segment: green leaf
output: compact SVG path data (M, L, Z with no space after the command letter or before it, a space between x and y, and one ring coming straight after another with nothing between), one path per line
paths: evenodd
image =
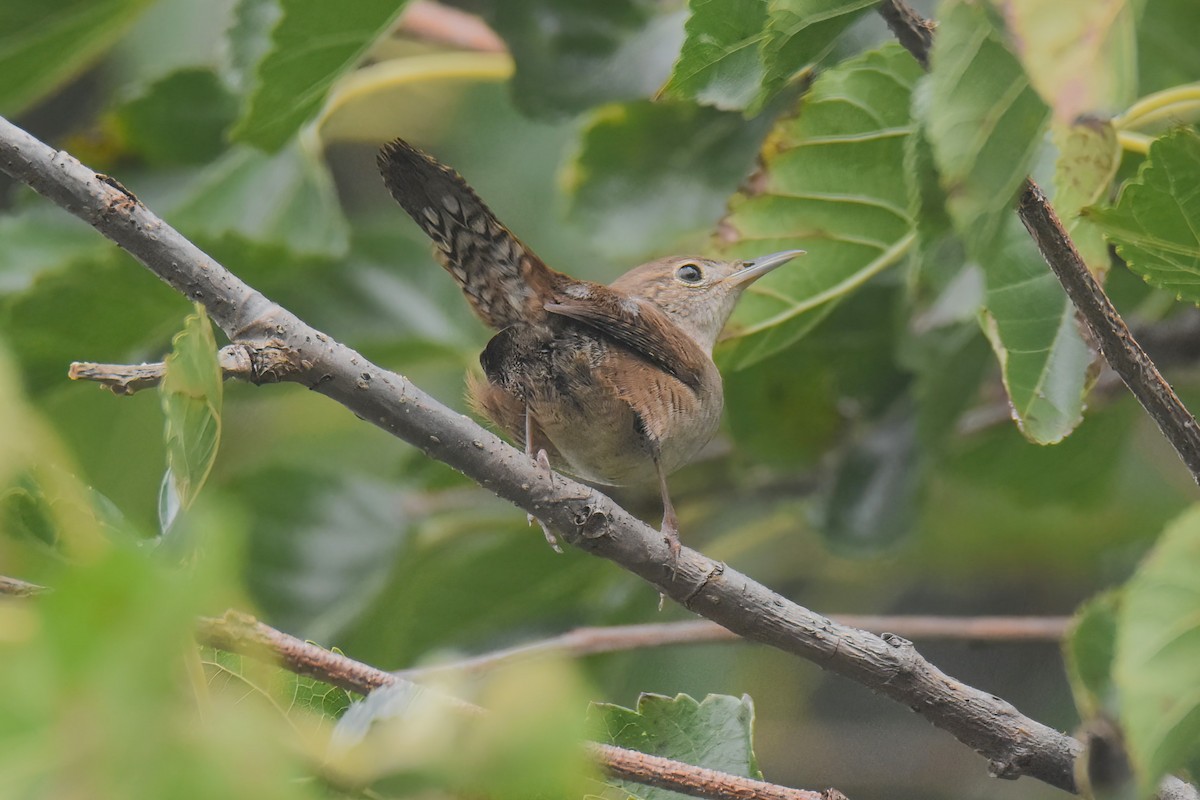
M754 705L749 696L708 695L701 703L684 693L671 697L654 694L641 694L635 710L607 703L592 703L588 715L595 736L601 741L622 747L744 777L758 779L762 777L753 750ZM641 800L672 800L681 796L669 791L608 778L608 783Z
M1028 439L1041 444L1056 443L1069 434L1080 421L1090 354L1078 331L1073 308L1011 209L1039 147L1049 113L1006 45L988 10L979 4L948 0L939 11L939 29L931 56L928 102L918 104L945 196L949 215L970 256L984 267L987 292L982 323L999 360L1017 424Z
M1151 284L1175 293L1177 297L1195 303L1200 301L1200 199L1193 189L1200 181L1200 134L1182 127L1155 141L1150 147L1149 156L1140 169L1137 178L1124 186L1114 207L1106 209L1091 207L1085 213L1097 222L1129 267Z
M1068 127L1054 126L1053 137L1059 152L1055 165L1053 205L1089 270L1098 275L1105 275L1110 265L1109 251L1101 230L1093 221L1082 214L1083 209L1104 198L1121 162L1121 149L1114 127L1108 122L1085 120Z
M924 120L952 220L973 256L982 261L1000 237L1016 196L1030 168L1048 118L1048 109L1030 85L1019 63L1006 48L1003 38L984 6L962 0L946 0L938 11L939 26L931 54L930 95Z
M923 481L923 468L918 447L915 414L910 402L902 399L891 412L862 431L844 448L830 476L814 515L816 524L831 550L837 554L862 557L876 555L906 538L913 532L919 517L918 497Z
M762 108L796 73L821 61L832 49L841 33L863 14L878 4L872 0L770 0L770 16L767 28L767 38L762 48L763 70L763 84L757 99L748 108L752 113Z
M5 78L0 84L0 115L14 115L78 75L109 48L144 10L152 4L152 0L59 0L49 6L38 3L11 2L0 4L0 74Z
M671 65L684 39L684 12L653 0L502 0L488 5L487 19L506 42L517 66L512 85L516 103L524 112L536 115L572 113L600 105L652 97L670 74Z
M670 77L659 93L664 97L688 100L726 110L739 110L747 107L757 97L763 77L760 48L766 37L768 0L689 0L690 15L685 26L686 38Z
M1001 366L1003 379L1018 427L1026 438L1038 444L1055 444L1072 432L1082 419L1083 403L1093 354L1080 333L1075 310L1016 215L1009 212L1003 240L995 243L985 259L986 305L980 320Z
M912 131L908 95L922 70L899 45L889 45L834 67L817 79L801 103L796 116L777 125L762 153L763 173L749 190L734 197L721 231L723 257L750 258L786 248L803 248L809 254L752 286L741 299L729 329L732 340L723 346L722 361L735 368L749 365L793 343L816 325L832 304L905 255L913 240L903 162L905 140Z
M345 4L322 3L309 0L279 0L283 15L272 31L270 48L257 66L255 87L233 132L234 138L271 152L279 149L305 122L316 114L334 82L354 67L371 44L390 27L406 4L406 0L366 0Z
M272 467L238 477L227 485L253 521L254 536L247 551L246 583L258 606L273 625L308 638L330 641L355 620L383 589L400 553L408 546L409 525L399 489L360 475L338 475L290 467Z
M228 237L281 247L295 255L340 257L348 248L348 229L329 174L323 162L298 142L294 142L282 151L268 155L243 146L233 148L206 169L182 191L183 198L172 206L169 219L189 236L210 239Z
M1145 0L1145 7L1137 27L1137 72L1139 84L1139 94L1143 96L1181 84L1200 80L1200 49L1194 46L1194 27L1180 22L1186 20L1191 20L1196 8L1193 0Z
M1186 765L1200 765L1200 682L1195 665L1200 662L1200 506L1194 506L1167 526L1155 547L1125 587L1123 603L1119 613L1114 674L1121 699L1122 721L1142 797L1150 796L1162 775Z
M1034 0L992 0L1004 14L1014 51L1038 93L1053 110L1055 123L1072 126L1083 115L1110 116L1128 105L1137 94L1137 48L1134 26L1143 0L1061 0L1051 3Z
M159 515L163 532L170 529L178 511L185 510L192 504L210 474L220 441L223 376L217 359L216 344L211 325L202 306L196 305L196 313L186 317L183 330L173 339L173 350L165 360L166 370L159 388L165 420L164 438L167 454L167 471L163 484L173 502L168 502L165 513Z
M17 213L0 216L0 296L25 290L42 274L86 254L93 254L104 247L102 240L90 226L53 205L39 202Z
M579 152L567 167L565 184L571 203L569 214L603 250L625 257L639 257L651 252L686 251L719 217L727 199L751 168L768 120L748 122L740 115L687 104L653 104L646 101L604 108L592 116L582 133Z
M237 112L237 100L210 69L191 68L173 72L152 85L144 95L116 109L113 120L126 144L150 162L165 164L202 163L215 158L225 147L224 134Z
M1082 605L1073 618L1070 629L1063 643L1063 653L1068 677L1080 716L1084 720L1093 719L1103 714L1116 716L1116 689L1113 682L1113 666L1116 644L1118 615L1120 611L1122 595L1118 592L1106 592L1092 598Z

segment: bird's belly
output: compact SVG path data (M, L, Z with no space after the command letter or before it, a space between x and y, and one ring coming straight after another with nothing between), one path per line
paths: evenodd
M657 450L664 473L671 473L693 459L715 433L719 425L722 404L719 396L675 410L664 408L657 409L658 435L647 431L647 422L639 416L625 399L609 391L579 392L577 387L573 401L564 403L560 397L551 402L540 402L531 397L530 410L544 434L555 446L570 472L590 481L612 485L658 484L653 454Z

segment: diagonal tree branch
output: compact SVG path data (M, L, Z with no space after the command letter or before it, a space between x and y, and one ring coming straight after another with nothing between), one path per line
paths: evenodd
M1200 485L1200 429L1195 418L1175 393L1144 349L1140 346L1100 285L1081 259L1073 243L1042 191L1033 180L1026 178L1017 206L1017 212L1048 265L1087 324L1104 357L1155 422L1166 439L1170 442L1196 482ZM922 18L902 0L883 0L879 10L897 40L928 70L934 24Z
M403 678L294 637L268 626L245 614L229 611L219 618L200 618L196 628L196 637L202 644L279 665L294 673L312 677L351 692L365 695L378 688L410 682ZM721 772L598 742L588 742L588 751L605 772L611 776L712 800L844 800L844 795L832 789L821 792L801 790ZM484 714L485 709L457 698L443 696L459 710L471 714Z
M158 276L188 298L202 303L233 342L286 355L266 371L254 370L260 381L295 380L337 401L359 416L457 469L494 493L542 519L572 545L611 560L651 583L666 596L738 634L807 659L906 705L989 759L991 774L1012 778L1025 774L1074 792L1073 764L1081 749L1080 742L1021 714L1008 702L947 676L920 656L909 641L894 635L880 637L842 625L804 608L733 569L685 546L675 560L661 535L596 490L562 476L545 474L533 460L460 414L446 408L402 376L383 369L309 325L255 291L157 217L126 190L83 166L68 154L53 150L6 120L0 119L0 170L29 185L121 245Z

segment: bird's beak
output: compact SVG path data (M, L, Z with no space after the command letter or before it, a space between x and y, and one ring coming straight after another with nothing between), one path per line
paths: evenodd
M751 261L745 262L743 267L726 278L725 281L734 285L742 285L753 281L780 266L805 253L805 250L784 250Z

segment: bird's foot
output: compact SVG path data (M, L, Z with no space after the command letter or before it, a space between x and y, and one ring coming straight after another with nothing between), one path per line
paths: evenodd
M560 554L564 552L555 535L546 524L532 514L527 514L527 521L530 526L536 521L542 530L547 542L554 551ZM545 448L538 450L535 459L538 466L545 474L547 480L553 487L553 473Z

